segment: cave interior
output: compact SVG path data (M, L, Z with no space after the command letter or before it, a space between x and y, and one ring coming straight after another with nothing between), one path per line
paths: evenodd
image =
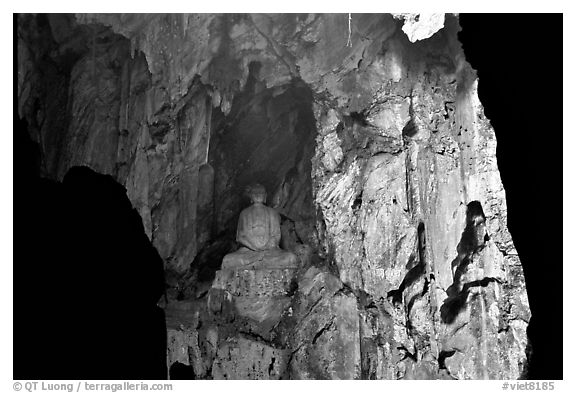
M300 77L269 85L269 60L249 59L243 72L222 51L214 58L210 85L197 76L189 79L184 97L172 102L173 93L154 88L158 78L168 78L176 87L184 75L158 75L141 52L134 51L130 40L99 23L73 23L73 15L15 15L15 38L26 43L29 53L16 52L34 65L33 86L25 103L15 88L14 109L14 221L15 243L14 284L15 379L68 378L196 379L195 368L185 362L166 363L167 334L190 309L169 309L170 302L181 302L189 308L205 303L223 256L239 248L235 240L237 217L249 203L243 190L256 180L268 191L267 204L281 213L282 249L293 250L308 247L304 264L342 276L331 250L324 248L325 219L315 200L317 169L313 165L320 133L317 104L331 102ZM551 127L542 116L520 116L532 96L549 95L550 84L526 84L534 69L550 76L560 60L552 55L547 61L530 56L529 38L514 42L515 51L498 37L512 37L514 29L534 25L536 16L508 17L461 15L446 22L460 24L464 54L480 78L479 97L496 132L498 164L506 192L509 228L524 268L532 318L528 327L532 353L530 378L562 379L562 368L545 360L562 358L562 336L557 334L553 346L544 339L550 332L550 315L561 327L562 293L548 288L561 286L561 255L543 272L539 264L548 253L541 245L554 243L555 233L541 229L558 225L549 214L525 214L526 205L546 200L550 190L559 187L546 169L555 167L552 153L541 152L539 130ZM347 155L371 129L369 111L357 111L364 96L350 102L338 128L345 156L332 169L335 174L346 173ZM139 157L146 157L148 173L168 173L162 182L143 182L137 169ZM417 224L417 263L428 258L424 224ZM400 130L401 138L418 138L418 125L411 120ZM545 30L551 43L558 35L558 18L548 17ZM134 133L153 106L145 140ZM356 211L367 203L360 192L351 203ZM87 151L67 151L82 137ZM439 369L455 351L445 350L438 359ZM358 64L358 79L369 58L382 55L376 51ZM542 113L554 113L549 100L541 100ZM228 82L247 71L242 87ZM536 149L545 156L536 162L532 152ZM537 175L540 187L528 186ZM134 188L126 193L129 184L146 184ZM231 87L216 89L217 83ZM132 114L123 116L122 107ZM506 99L500 92L506 86Z

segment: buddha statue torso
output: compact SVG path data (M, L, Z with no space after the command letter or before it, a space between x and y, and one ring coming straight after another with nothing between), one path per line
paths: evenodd
M244 246L254 251L260 251L277 248L279 247L280 237L280 219L279 215L275 210L260 203L256 203L243 211L240 215L238 224L236 240Z
M239 217L236 238L241 247L238 251L225 256L221 268L245 268L252 269L269 267L271 268L296 267L297 263L296 256L289 251L281 250L279 246L281 236L280 223L280 216L278 212L264 204L266 197L266 192L262 185L255 185L247 191L253 204L242 211Z

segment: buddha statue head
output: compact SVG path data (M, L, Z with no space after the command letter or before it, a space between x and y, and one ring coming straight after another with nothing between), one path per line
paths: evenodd
M246 194L250 200L254 204L265 204L267 196L266 190L264 186L258 183L250 185L246 188Z

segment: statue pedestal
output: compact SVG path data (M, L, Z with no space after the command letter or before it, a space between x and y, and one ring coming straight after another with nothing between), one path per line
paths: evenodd
M216 272L216 276L211 289L211 293L223 293L227 295L221 298L228 298L233 305L234 313L239 316L248 318L262 325L263 329L274 324L279 320L291 301L289 296L293 291L296 268L285 268L283 269L260 269L256 270L242 269L224 269Z
M294 269L298 267L298 259L293 253L277 248L260 251L253 251L243 247L231 254L227 254L224 258L221 266L222 270L235 269L267 270L288 269Z
M236 297L245 296L265 297L284 296L291 292L292 281L295 276L296 268L285 268L283 269L224 269L217 271L212 287L224 290Z
M274 329L286 313L290 313L291 295L295 289L296 268L278 268L244 269L235 268L218 270L208 295L208 308L213 313L219 314L233 324L228 326L235 331L249 331L273 341ZM240 335L228 339L218 347L218 352L213 363L212 374L215 379L276 379L285 378L289 356L289 350L278 348L267 343L250 339Z

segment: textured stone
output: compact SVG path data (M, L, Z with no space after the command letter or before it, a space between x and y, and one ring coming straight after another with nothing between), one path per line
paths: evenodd
M167 334L168 336L168 364L171 365L178 362L185 365L190 365L191 357L196 361L192 363L196 375L201 375L205 374L201 363L198 361L199 357L190 354L190 351L198 351L198 333L193 330L175 330L169 329Z
M284 375L286 371L286 362L288 354L286 350L276 349L260 342L256 342L242 338L227 341L219 347L217 355L212 367L212 374L215 379L256 379L260 380L277 379L281 379Z
M291 291L290 286L295 273L295 269L269 269L247 270L231 270L227 269L218 271L212 287L225 290L234 296L267 296L284 295Z
M306 274L299 287L297 298L304 298L296 311L298 322L292 334L293 349L290 360L290 376L294 379L358 379L360 375L360 344L357 300L353 295L340 292L341 285L335 277L325 272L320 272L312 267Z
M239 296L234 299L235 310L238 315L256 321L264 327L270 327L279 322L285 310L290 305L290 298L283 296L270 297L266 296L259 297Z

